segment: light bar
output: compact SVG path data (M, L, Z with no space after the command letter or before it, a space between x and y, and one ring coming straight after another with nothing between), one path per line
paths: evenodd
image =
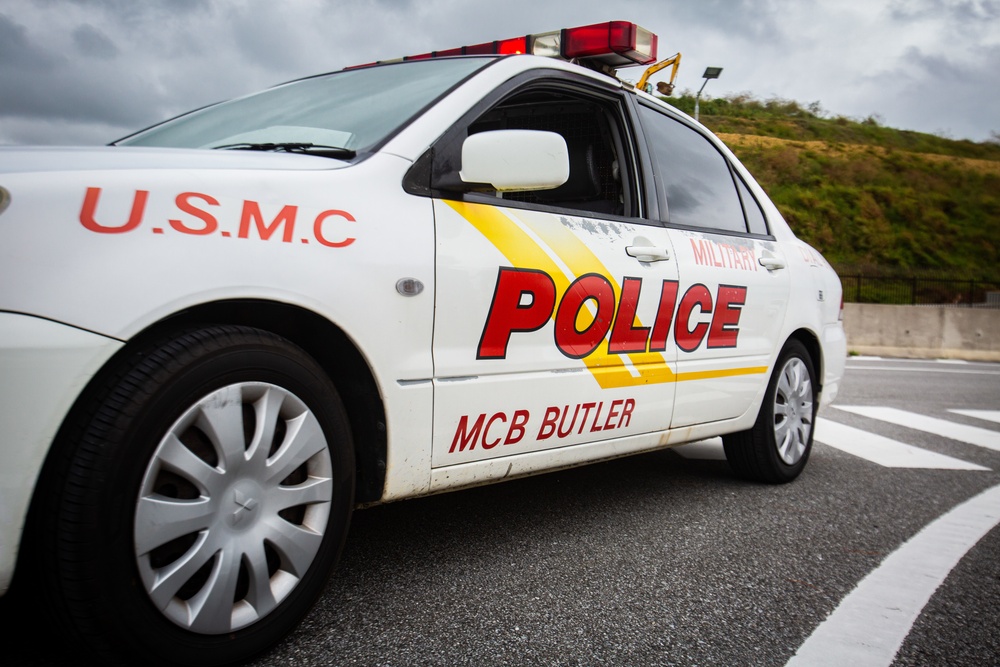
M633 23L617 21L562 30L562 56L568 59L594 58L613 67L637 64L648 64L656 61L657 36L649 31Z
M532 36L520 37L449 49L411 56L404 57L403 61L419 60L431 58L466 55L512 55L529 53L528 46Z
M404 61L423 60L432 58L469 55L503 55L530 54L578 61L585 65L593 63L613 67L652 63L656 60L657 36L649 31L633 23L621 21L613 21L465 46L404 57ZM398 61L379 61L379 63L394 62ZM354 69L358 66L344 69Z

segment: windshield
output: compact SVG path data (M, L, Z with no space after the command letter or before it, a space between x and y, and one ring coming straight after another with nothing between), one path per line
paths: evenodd
M292 82L255 94L195 111L115 142L120 145L190 148L240 148L265 146L312 145L361 152L374 148L445 92L492 60L484 58L458 58L452 59L414 61L339 72Z

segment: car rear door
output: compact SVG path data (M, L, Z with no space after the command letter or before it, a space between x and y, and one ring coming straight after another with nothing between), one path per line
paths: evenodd
M651 158L662 218L667 225L677 261L681 285L673 337L677 348L677 393L671 424L672 428L733 418L744 414L766 384L773 358L783 342L779 338L790 291L789 273L781 247L769 232L762 209L726 155L697 126L651 102L641 101L635 105Z

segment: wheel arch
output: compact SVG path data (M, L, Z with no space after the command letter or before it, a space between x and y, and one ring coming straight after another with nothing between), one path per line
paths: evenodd
M793 339L797 340L803 344L810 355L817 384L817 396L821 394L822 390L823 368L824 363L822 349L819 339L814 332L804 328L800 328L792 333L789 337L789 340Z
M205 304L183 311L158 323L149 333L156 335L166 330L198 325L220 324L243 325L270 331L301 347L317 361L335 384L345 407L354 439L356 466L356 502L361 503L375 502L381 498L384 486L387 454L386 418L379 388L371 368L358 348L338 326L315 312L295 305L264 300L231 300Z
M386 418L378 385L369 365L360 351L343 331L328 319L300 306L264 300L242 299L206 303L191 307L160 320L135 336L105 364L82 392L60 428L43 469L36 493L58 457L59 443L63 442L86 408L94 387L102 386L109 374L118 373L131 353L151 339L163 337L174 331L212 325L241 325L268 331L284 338L302 348L316 360L334 383L344 404L354 440L356 467L356 503L375 502L381 498L385 480L387 453Z

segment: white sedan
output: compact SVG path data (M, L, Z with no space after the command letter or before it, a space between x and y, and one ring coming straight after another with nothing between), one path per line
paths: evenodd
M724 145L691 118L615 77L613 67L655 61L656 38L634 24L613 22L435 53L308 78L182 116L101 148L0 148L0 587L44 596L65 630L105 654L140 663L211 665L243 660L270 647L307 614L339 555L353 508L492 482L722 435L732 470L750 481L791 482L809 458L817 410L835 397L846 359L840 281L818 252L795 237L758 184Z

